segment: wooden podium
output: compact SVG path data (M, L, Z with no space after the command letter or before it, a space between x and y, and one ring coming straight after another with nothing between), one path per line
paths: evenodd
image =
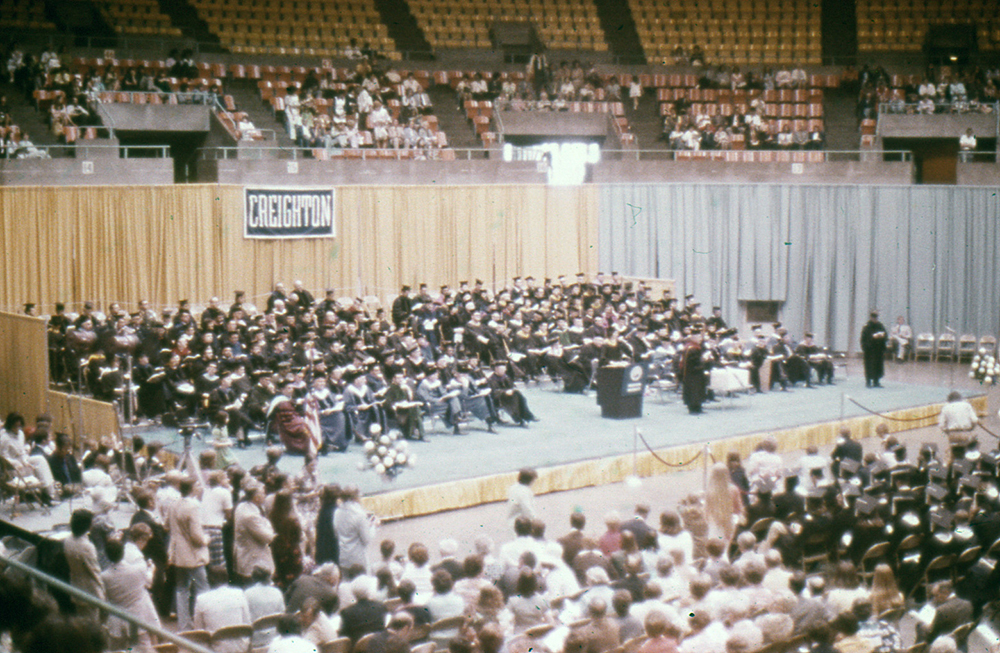
M627 365L610 365L599 368L597 374L597 402L601 407L601 413L603 418L618 419L638 418L642 416L642 410L646 376L644 367L640 364L629 364Z

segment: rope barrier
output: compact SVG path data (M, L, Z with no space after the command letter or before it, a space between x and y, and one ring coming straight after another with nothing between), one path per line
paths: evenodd
M875 415L888 420L905 422L926 420L938 417L942 413L939 411L933 414L921 417L906 418L894 417L869 409L850 397L846 397L848 401L870 414ZM1000 440L1000 435L996 434L986 427L980 422L975 425L994 438Z
M996 439L1000 440L1000 435L998 435L987 428L981 423L981 422L976 425L988 434Z
M870 414L875 415L887 420L904 422L921 421L938 417L940 415L940 411L930 415L919 417L904 418L902 417L894 417L869 409L850 397L846 397L848 401Z
M656 460L669 467L684 467L694 462L702 455L703 451L699 451L696 455L686 462L678 463L672 463L665 460L658 455L654 451L647 442L641 432L637 432L637 435L649 452Z

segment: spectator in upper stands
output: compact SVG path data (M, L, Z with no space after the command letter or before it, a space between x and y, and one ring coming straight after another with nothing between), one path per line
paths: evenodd
M633 110L637 110L639 102L643 94L643 89L640 81L638 75L633 75L629 84L629 98L631 99Z
M791 70L791 75L792 85L798 88L805 88L808 84L808 76L804 69L801 66L797 66Z
M954 102L965 102L968 98L968 93L965 85L961 77L955 76L950 81L948 85L947 96Z
M12 85L15 81L15 74L24 64L24 54L15 41L11 46L6 64L6 68L8 73L8 80Z
M969 162L973 160L974 152L977 146L977 140L971 128L968 128L965 133L959 138L960 160L964 162Z
M50 72L61 66L60 55L51 46L41 54L40 61L41 65L46 72ZM60 48L60 52L62 52L63 48Z
M778 132L776 142L778 149L783 150L791 150L794 145L793 137L790 125L786 125Z
M481 73L476 73L470 84L470 92L473 100L482 101L491 99L488 83L483 77Z
M780 89L791 88L793 84L792 72L786 68L782 68L775 73L774 80L775 88Z

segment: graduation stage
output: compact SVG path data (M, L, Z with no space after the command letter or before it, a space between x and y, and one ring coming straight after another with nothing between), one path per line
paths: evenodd
M442 423L426 421L429 441L408 443L416 462L391 481L384 480L370 470L358 470L363 459L362 446L352 443L347 453L333 453L319 458L318 471L323 482L359 485L367 507L386 521L505 500L507 491L522 466L536 467L540 474L532 489L538 494L620 482L633 473L641 477L701 468L723 459L733 449L746 458L764 436L776 436L781 452L831 444L842 425L850 428L856 439L872 436L876 424L885 421L893 432L937 424L936 416L948 392L947 383L920 384L903 382L909 375L901 369L884 380L882 389L866 389L862 376L838 379L836 385L730 397L706 404L702 415L689 415L676 392L651 390L644 399L642 418L622 420L602 419L593 391L586 395L563 394L550 386L529 386L523 390L533 412L541 419L528 427L498 426L496 435L487 432L484 423L470 422L462 435L453 435ZM64 501L46 516L36 509L25 510L15 523L30 530L45 531L68 522L70 506ZM181 439L175 431L158 426L125 430L167 443L166 450L181 453ZM258 433L253 446L246 450L232 449L245 469L264 462L264 445ZM290 474L298 473L304 459L285 455L278 466ZM911 421L883 420L848 401L850 397L874 412ZM211 446L208 434L193 442L194 454ZM981 414L986 408L986 396L978 395L971 402ZM118 515L126 524L132 509L123 505ZM637 428L655 453L655 457L635 435ZM90 503L76 499L75 508Z

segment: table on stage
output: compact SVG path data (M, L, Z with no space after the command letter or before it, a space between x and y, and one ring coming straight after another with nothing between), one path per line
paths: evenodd
M739 367L716 367L711 369L709 387L718 396L723 396L735 392L747 391L752 387L750 383L749 370Z

